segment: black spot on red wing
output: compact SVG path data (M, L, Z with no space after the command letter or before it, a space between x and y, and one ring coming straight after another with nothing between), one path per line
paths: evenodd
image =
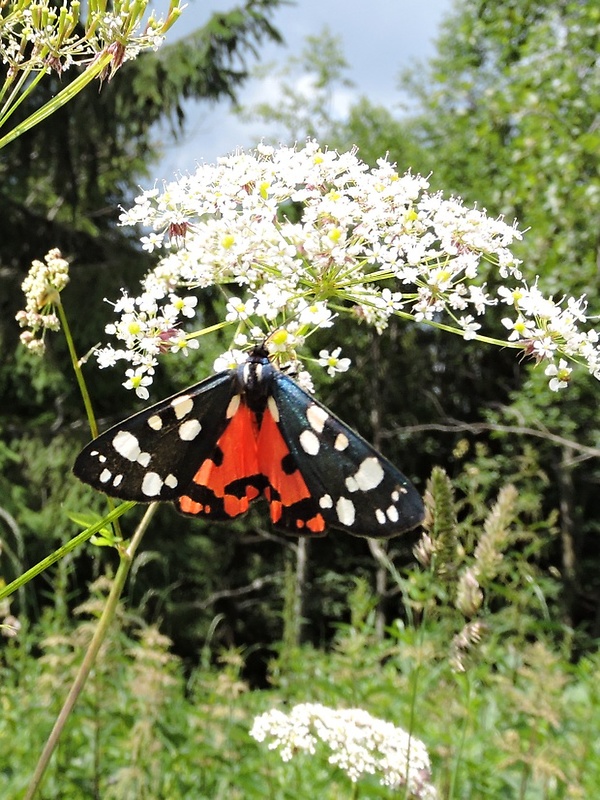
M223 464L224 456L222 449L218 445L214 451L211 455L211 459L215 465L215 466L219 467Z
M283 457L281 461L281 465L283 472L287 475L291 475L296 471L297 467L294 459L290 452Z
M230 482L225 488L225 493L238 498L244 498L248 493L248 489L252 487L257 490L258 494L262 493L268 484L266 478L262 475L257 474L257 475L247 477Z

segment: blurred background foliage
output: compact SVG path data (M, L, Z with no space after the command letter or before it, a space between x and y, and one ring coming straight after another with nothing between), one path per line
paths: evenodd
M518 520L480 613L486 634L465 674L450 670L450 654L468 619L458 618L451 575L416 567L412 553L418 532L378 547L337 533L301 546L272 533L260 507L228 527L180 517L170 506L159 510L132 573L120 626L82 706L51 782L67 771L74 788L61 784L60 797L190 797L189 760L201 749L206 782L194 796L253 796L298 797L284 788L291 773L244 740L249 759L232 774L218 770L241 738L241 722L265 706L264 694L247 690L270 685L278 698L359 704L410 727L405 706L418 690L420 709L412 723L443 767L443 797L591 797L600 779L589 709L598 704L596 643L600 632L600 528L598 383L581 373L560 397L549 392L543 375L507 352L399 321L379 336L343 322L335 333L356 369L316 388L321 400L370 439L424 491L433 468L442 467L453 485L445 499L455 510L447 525L454 548L447 568L461 572L503 487L514 484L513 518ZM101 298L116 297L121 286L133 288L152 262L130 231L116 226L120 204L127 204L156 161L155 124L165 120L179 137L186 122L186 100L232 98L247 75L243 57L265 38L280 39L270 20L279 0L249 1L177 43L130 63L99 93L91 89L0 153L0 576L7 582L76 533L67 511L105 510L105 502L69 475L74 456L89 435L61 336L50 338L46 357L39 361L19 347L15 314L22 304L20 286L31 261L57 246L71 262L71 283L62 296L81 354L101 340L111 309ZM240 110L244 115L277 127L274 140L291 142L313 135L330 148L357 146L368 164L387 153L400 169L431 175L432 189L452 193L530 229L516 251L530 280L555 297L586 292L591 308L598 308L600 97L600 13L595 1L565 2L460 0L448 18L431 62L399 78L418 110L402 116L358 96L344 120L332 115L331 93L346 82L346 56L330 31L308 38L304 52L268 72L280 78L285 101ZM0 775L15 797L34 747L15 737L16 721L25 713L48 714L62 692L44 685L49 670L66 682L87 627L79 617L95 617L88 592L116 567L115 553L88 545L23 589L3 611L19 618L23 631L0 651L5 710L0 723L21 751ZM86 375L103 428L140 407L120 386L122 377L89 364ZM221 343L214 340L185 360L166 360L153 396L159 398L209 374ZM116 756L135 734L144 746L127 767ZM219 300L208 292L201 300L207 324L218 319ZM69 763L68 753L92 742L103 754ZM314 764L306 785L312 793L325 781L326 766ZM152 762L150 755L176 747L176 761ZM357 586L361 586L369 610L357 611ZM557 740L571 754L568 765L555 751ZM375 662L381 666L374 685L366 680ZM143 788L150 773L161 791ZM212 718L213 701L221 704L222 718ZM145 691L132 688L142 671ZM363 796L388 797L382 788Z

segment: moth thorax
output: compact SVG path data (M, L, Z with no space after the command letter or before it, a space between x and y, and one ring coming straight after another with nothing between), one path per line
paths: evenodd
M261 359L256 361L250 360L236 369L236 382L238 391L244 395L247 406L253 411L260 414L264 411L269 393L272 380L273 369L266 359Z

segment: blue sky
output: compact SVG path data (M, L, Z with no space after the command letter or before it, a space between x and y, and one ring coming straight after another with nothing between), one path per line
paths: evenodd
M353 90L356 96L367 95L372 101L392 108L397 107L401 99L397 86L399 72L405 68L415 68L433 54L435 41L444 18L451 10L453 0L371 0L299 0L277 11L273 16L273 22L285 38L285 47L273 45L265 46L260 62L273 61L283 62L292 54L299 54L307 35L320 33L326 26L341 39L345 57L350 65L349 77L355 85ZM163 160L154 171L158 179L170 179L175 172L193 170L197 162L214 160L239 146L250 147L258 141L262 134L259 123L243 123L231 112L229 101L215 105L204 103L190 103L187 108L188 120L185 137L175 146L166 146ZM188 5L180 20L171 31L171 40L183 35L203 24L212 11L232 8L236 0L188 0ZM251 80L239 93L240 103L249 105L264 98L265 84ZM347 93L338 99L341 104L353 100Z

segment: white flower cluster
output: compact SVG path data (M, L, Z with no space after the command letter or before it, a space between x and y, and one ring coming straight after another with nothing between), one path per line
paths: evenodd
M122 312L122 320L109 328L125 346L104 348L99 354L101 366L125 358L140 378L151 377L157 357L195 297L191 292L215 285L230 287L224 324L235 325L233 344L238 348L266 340L268 348L282 360L296 361L296 350L315 329L332 325L335 316L347 312L383 331L392 315L436 325L464 336L519 349L546 363L552 390L566 386L570 372L565 359L584 362L595 376L600 378L600 352L595 331L583 332L579 327L586 319L584 298L555 302L526 284L509 246L522 235L516 228L477 209L466 208L459 200L428 193L427 179L409 174L400 176L384 158L372 169L359 160L355 151L340 153L324 150L312 139L302 148L260 146L251 153L238 152L167 185L144 192L121 217L122 224L144 226L148 233L141 239L145 249L161 253L158 265L144 278L139 298L126 297L115 307ZM506 339L492 339L479 333L486 310L502 301L512 306L514 315L503 321L511 333ZM319 362L333 372L348 368L336 347L331 358L321 355ZM493 297L484 282L491 262L496 268L497 292ZM181 306L175 314L171 297L176 294Z
M59 295L69 282L68 263L62 256L60 250L54 248L48 252L44 258L44 262L35 259L22 285L26 301L26 308L17 312L16 319L22 328L28 328L20 336L21 341L29 350L41 356L45 352L44 335L45 330L57 331L60 327L59 319L53 308L61 301Z
M340 768L356 783L363 774L380 775L381 784L392 787L406 787L412 800L435 800L438 795L431 781L431 768L428 753L423 743L392 724L374 717L362 709L335 710L320 704L307 703L294 706L287 715L276 708L255 718L250 735L259 742L268 741L269 750L278 750L283 760L288 761L299 752L314 754L319 740L330 749L329 763Z
M105 1L88 10L87 19L80 19L81 3L76 0L58 5L50 0L23 0L13 4L3 16L0 31L0 61L8 66L11 74L24 69L39 71L55 70L60 73L74 64L87 64L100 52L110 52L113 56L113 71L125 61L136 56L141 50L149 47L155 49L163 42L165 32L180 12L177 1L172 3L166 21L158 20L152 15L148 20L145 15L146 4L130 0L116 0L109 9Z
M531 289L523 281L520 286L511 291L505 287L500 287L498 293L501 301L514 308L515 318L503 318L502 323L510 332L507 340L523 342L526 354L538 361L549 361L544 373L550 377L550 389L556 391L569 385L572 370L566 359L560 358L556 364L557 356L564 355L573 361L584 360L593 376L600 379L600 360L599 335L596 330L582 330L579 325L587 321L587 302L584 296L577 298L567 297L558 302L544 296L535 284Z
M124 384L125 388L134 389L140 398L148 400L149 392L147 386L151 384L158 355L163 351L180 352L184 355L188 354L189 349L197 349L199 345L197 340L189 337L181 330L176 327L178 318L182 316L189 318L195 317L197 298L191 296L183 298L174 293L170 293L159 314L157 304L147 295L132 299L124 292L120 300L114 304L115 312L120 314L119 323L107 325L106 332L117 337L124 342L125 348L117 350L110 347L98 351L97 356L100 367L113 366L120 358L131 362L135 365L126 371L127 380Z

